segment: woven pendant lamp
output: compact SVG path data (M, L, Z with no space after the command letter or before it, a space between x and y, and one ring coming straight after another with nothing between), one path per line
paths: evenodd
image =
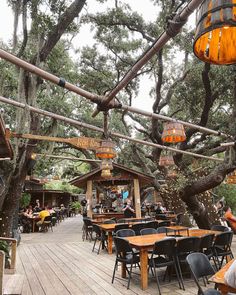
M164 124L164 128L161 139L162 139L163 142L170 143L175 143L182 142L186 140L186 137L183 125L181 123L175 122L168 122Z
M112 159L116 157L115 146L115 144L110 140L102 140L101 142L101 146L97 149L96 154L97 157L101 159Z
M195 55L200 59L205 62L221 65L234 64L236 63L236 0L205 0L199 7L197 14L197 24L195 37L193 49Z

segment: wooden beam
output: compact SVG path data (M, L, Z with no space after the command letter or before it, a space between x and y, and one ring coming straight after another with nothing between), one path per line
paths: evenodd
M135 208L136 218L141 218L141 206L140 195L140 191L139 180L138 179L134 179L134 192Z
M92 184L93 184L92 180L88 180L87 183L86 197L87 203L87 216L91 218L92 218L92 212L93 214L92 209Z

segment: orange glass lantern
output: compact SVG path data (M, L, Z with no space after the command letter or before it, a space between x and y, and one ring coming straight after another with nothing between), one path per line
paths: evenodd
M226 183L229 184L236 184L236 171L234 171L228 175L227 178Z
M221 65L234 64L236 63L236 0L205 0L199 7L197 14L197 25L193 49L196 56L200 59L205 62Z
M100 147L98 148L96 152L96 156L101 159L112 159L116 157L115 146L115 145L112 141L108 140L102 140L101 143Z
M161 155L159 161L159 165L162 166L170 166L175 164L174 161L173 156L171 155L166 154L168 155Z
M175 143L182 142L186 140L186 137L184 128L182 124L177 122L168 122L164 124L164 128L161 139L162 139L163 142L170 143Z

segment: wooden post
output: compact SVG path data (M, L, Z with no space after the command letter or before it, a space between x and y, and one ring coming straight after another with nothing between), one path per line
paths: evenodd
M16 264L16 254L17 244L17 240L13 240L15 241L12 241L11 250L11 262L10 267L13 273L15 272Z
M141 210L140 193L139 181L138 179L134 179L134 192L135 206L136 218L141 218Z
M86 197L87 203L87 216L91 218L92 218L92 180L88 180L87 183Z
M3 277L4 273L5 259L5 253L2 251L0 251L0 294L3 294Z

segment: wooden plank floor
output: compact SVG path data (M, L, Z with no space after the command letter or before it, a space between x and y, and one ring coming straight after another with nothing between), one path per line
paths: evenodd
M76 295L92 295L94 294L105 295L109 294L114 295L128 294L127 295L141 294L150 295L158 294L156 284L154 279L150 277L149 282L149 288L145 291L140 290L140 279L139 275L133 275L131 282L130 289L126 289L127 282L122 280L116 279L113 285L111 282L112 273L115 259L115 255L108 255L104 249L99 255L91 252L93 243L86 241L82 242L82 220L81 216L68 218L57 226L53 228L53 232L41 233L22 234L22 241L20 245L17 249L17 273L24 275L23 295L67 295L71 294ZM179 290L177 281L174 279L170 282L161 282L161 290L163 295L172 294L183 294L190 295L197 294L197 289L192 279L188 278L185 283L186 291ZM233 248L236 249L236 239L234 239ZM117 276L120 277L120 268L117 272Z

